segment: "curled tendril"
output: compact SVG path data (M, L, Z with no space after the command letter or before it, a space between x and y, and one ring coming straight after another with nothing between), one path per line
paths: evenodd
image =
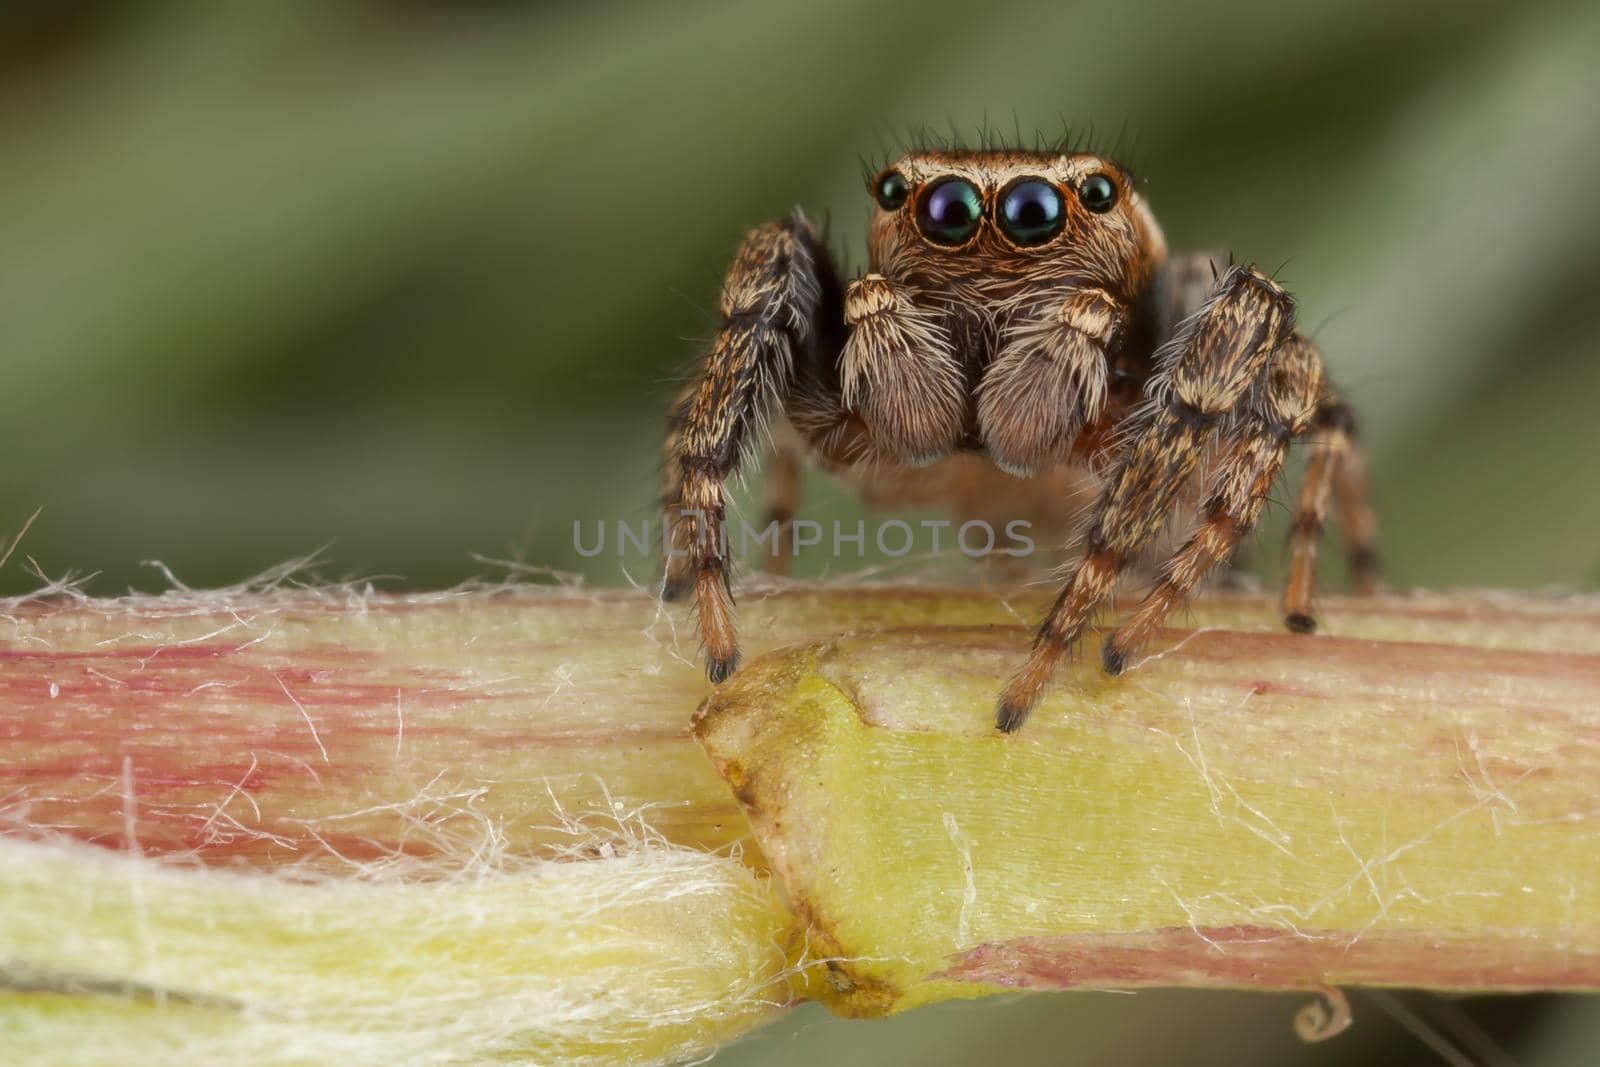
M1297 1011L1294 1020L1294 1032L1305 1043L1317 1043L1333 1038L1348 1029L1353 1021L1349 1000L1340 989L1329 987L1323 987L1317 990L1316 997Z

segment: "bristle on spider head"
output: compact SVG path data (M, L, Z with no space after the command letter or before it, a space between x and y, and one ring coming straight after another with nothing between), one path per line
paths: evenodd
M1023 152L1095 155L1116 163L1131 180L1137 180L1128 158L1136 148L1136 137L1130 135L1127 120L1120 125L1114 137L1105 136L1093 123L1075 126L1062 117L1058 134L1050 134L1039 128L1028 134L1014 111L1010 130L1004 130L990 123L986 116L981 124L972 127L972 135L964 135L954 119L947 120L944 130L928 125L905 125L897 130L886 125L879 128L879 151L873 155L861 157L863 180L869 182L903 156L912 154L943 153L954 155L1007 152Z

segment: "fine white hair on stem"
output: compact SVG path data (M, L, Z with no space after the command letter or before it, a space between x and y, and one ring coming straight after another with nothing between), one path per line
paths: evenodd
M180 1063L302 1064L669 1063L705 1054L788 1003L784 910L766 884L733 857L668 844L634 819L619 816L608 833L574 843L563 859L511 860L490 847L436 881L423 863L381 863L345 876L230 871L109 851L62 840L0 839L0 896L6 913L29 921L0 925L0 1025L16 1062L132 1065ZM55 996L64 1010L39 1011L40 998Z

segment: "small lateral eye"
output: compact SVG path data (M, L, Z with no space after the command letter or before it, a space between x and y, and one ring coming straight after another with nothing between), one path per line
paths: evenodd
M891 170L882 175L877 181L874 188L874 195L879 206L887 211L896 210L904 204L909 194L909 183L899 172Z
M1030 178L1019 181L1009 187L1003 195L1000 206L1000 226L1007 236L1017 244L1025 246L1043 244L1060 232L1065 221L1062 198L1054 186L1043 180Z
M1087 177L1078 185L1078 193L1081 203L1092 212L1105 213L1113 207L1116 201L1116 186L1108 176L1096 173Z
M983 211L982 199L976 187L966 180L955 178L948 178L934 184L920 200L917 215L918 226L929 239L939 244L952 245L963 245L977 230Z

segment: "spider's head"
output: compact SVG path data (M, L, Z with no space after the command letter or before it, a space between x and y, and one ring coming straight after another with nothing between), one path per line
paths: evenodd
M921 151L908 154L874 177L868 186L876 205L869 231L871 269L888 274L917 271L936 278L976 280L987 274L1010 278L1039 274L1078 277L1109 286L1141 286L1166 257L1164 238L1128 171L1115 161L1090 153L987 151Z

